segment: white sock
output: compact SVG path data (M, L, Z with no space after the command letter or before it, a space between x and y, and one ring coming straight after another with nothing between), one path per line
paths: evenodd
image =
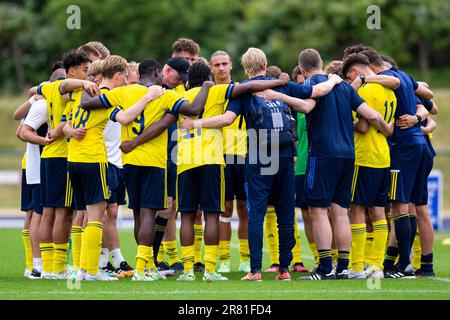
M116 269L120 267L120 263L123 261L125 261L124 257L122 255L120 248L116 248L118 249L111 250L110 253L111 257L113 260L114 267L116 268Z
M106 267L109 259L109 250L107 248L103 248L101 249L100 262L100 268L102 268Z
M33 268L40 272L42 272L42 258L33 258Z

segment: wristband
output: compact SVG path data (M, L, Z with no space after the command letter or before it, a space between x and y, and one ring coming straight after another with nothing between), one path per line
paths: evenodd
M33 105L36 101L33 95L28 101L30 104L31 105Z
M422 121L422 117L420 115L416 114L416 116L418 120L418 124L420 125Z

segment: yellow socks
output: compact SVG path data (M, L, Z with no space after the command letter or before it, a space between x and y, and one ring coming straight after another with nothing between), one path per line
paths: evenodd
M53 243L40 243L40 249L42 261L42 271L48 273L52 273L53 269Z
M33 259L32 248L30 238L30 230L28 229L23 229L22 232L22 238L24 246L26 267L29 271L32 271L33 267Z
M149 270L155 268L155 265L153 259L153 248L149 246L139 245L138 244L136 259L136 271L141 274L144 274L145 269L146 265Z
M372 231L373 236L372 251L372 264L376 266L381 269L383 268L383 262L386 250L386 246L388 237L388 226L386 220L381 220L373 222L373 233ZM420 254L419 256L419 266L420 264Z
M250 253L249 248L248 239L239 239L239 250L240 260L241 264L243 262L250 261Z
M370 265L374 264L373 259L373 232L367 232L366 235L366 242L364 252L364 260L367 266Z
M231 255L230 245L230 241L222 241L222 239L219 243L220 262L221 261L225 261L230 259ZM205 245L205 250L206 250L206 246ZM206 251L205 252L206 255Z
M301 243L299 230L297 220L295 215L294 217L294 230L295 244L292 250L293 257L292 262L294 263L298 263L302 262L301 255Z
M164 249L169 259L169 265L173 265L173 264L178 262L179 261L178 259L177 242L175 241L163 241Z
M421 256L422 252L421 248L420 237L418 232L417 230L416 235L413 244L413 249L412 247L413 254L413 258L411 263L413 268L417 270L418 269L421 267Z
M92 275L96 275L99 270L99 260L101 251L102 239L102 230L103 226L102 222L98 221L92 221L88 222L87 226L84 232L85 234L84 243L85 241L86 255L87 273Z
M71 230L72 248L72 253L73 265L77 271L80 267L80 263L81 245L83 230L84 229L80 226L73 225Z
M205 264L205 270L206 270L210 272L215 272L215 268L217 263L218 249L219 245L205 245L205 254L204 258Z
M164 259L164 255L165 247L164 245L165 241L162 241L162 242L159 249L157 257L157 261L160 262L162 262Z
M279 251L278 253L279 245L279 241L277 223L277 219L274 207L268 207L266 213L264 224L264 231L266 236L269 255L271 265L272 264L279 264Z
M338 260L338 249L333 249L333 248L331 249L332 263L336 265Z
M87 256L86 237L86 231L84 227L83 230L81 238L80 260L79 267L82 270L87 271Z
M192 246L181 246L182 260L182 261L184 265L184 272L186 272L192 269L193 269L194 259L194 254L195 248L194 250L194 245L190 245Z
M203 234L203 225L200 225L194 224L194 232L195 236L194 245L194 249L195 263L201 262L202 260L202 254Z
M310 246L311 252L314 258L315 264L318 264L319 262L319 257L316 242L315 244L314 242L309 244Z
M55 273L59 273L63 272L66 268L66 264L68 248L69 248L69 243L66 243L62 244L54 244L53 247L53 272Z
M352 241L351 246L351 267L353 271L359 272L364 270L364 254L366 242L366 224L351 224Z

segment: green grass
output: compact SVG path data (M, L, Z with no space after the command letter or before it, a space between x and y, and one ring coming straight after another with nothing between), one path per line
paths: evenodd
M30 280L23 278L24 260L20 229L0 229L0 256L2 260L0 267L0 299L38 299L42 300L57 299L138 299L171 300L262 299L280 300L295 299L341 299L345 300L370 299L450 299L450 247L442 245L442 239L450 237L449 233L437 233L434 250L437 279L419 279L405 280L385 279L381 281L379 289L369 289L366 280L348 280L315 282L298 280L297 274L293 274L294 278L292 282L275 282L273 274L263 274L263 281L259 283L244 283L239 280L244 274L237 272L227 275L231 280L218 283L204 283L201 279L201 274L197 274L197 280L192 283L180 283L175 281L175 277L169 277L166 281L142 283L132 282L129 278L113 282L104 283L98 282L93 283L81 282L80 289L69 289L65 281L47 280ZM124 255L132 264L136 248L131 230L120 230L121 242ZM238 260L236 232L233 232L232 251L232 266L236 271L238 264ZM304 263L308 268L312 263L309 249L306 245L302 245ZM265 251L264 256L264 267L270 265ZM306 244L303 232L302 233L302 244Z

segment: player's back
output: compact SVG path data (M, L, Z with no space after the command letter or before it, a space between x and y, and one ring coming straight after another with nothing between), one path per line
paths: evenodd
M179 94L171 90L166 90L159 98L152 100L135 120L127 125L122 126L121 138L123 142L132 140L144 132L153 123L160 120L168 110L176 113L180 104L184 101ZM129 153L123 155L123 164L130 164L142 166L153 166L165 168L167 159L167 151L168 135L166 129L161 135L140 145ZM148 87L141 84L132 84L132 85L116 88L104 93L101 98L106 106L115 106L110 118L114 119L116 113L122 109L126 110L138 102L148 91Z
M400 85L394 92L397 99L397 107L394 118L397 119L403 115L415 115L417 108L415 93L418 85L416 81L411 76L404 72L399 70L390 69L380 72L379 74L387 75L397 77L400 81ZM394 132L390 139L392 146L408 146L418 144L425 144L425 141L419 124L406 129L401 129L397 126L394 126Z
M223 139L221 129L195 128L192 130L179 132L178 145L178 157L177 161L179 173L192 168L206 164L224 164L223 153ZM216 85L210 88L207 99L205 103L203 111L200 116L194 118L209 118L223 114L225 110L227 100L230 98L233 86L232 84L229 85ZM200 91L202 87L196 87L185 92L184 97L192 103Z
M385 136L372 126L369 126L369 131L364 134L355 133L355 164L357 165L375 168L385 168L390 166L390 160L389 147ZM394 92L390 89L375 83L366 83L358 89L358 94L368 105L382 116L387 123L393 122L397 105L397 101Z
M49 130L53 130L60 124L61 120L66 121L67 116L65 112L67 102L61 94L59 90L60 85L65 80L61 79L56 81L43 83L38 87L38 93L44 96L47 102L47 108L49 119ZM67 146L66 137L62 135L59 139L44 147L41 157L44 158L48 158L67 157Z
M311 112L306 115L308 130L308 137L310 154L316 156L342 158L354 158L353 118L352 113L363 101L357 95L353 88L345 82L343 82L333 88L330 93L316 100L317 105ZM306 84L315 85L328 80L328 76L324 74L317 74L307 80Z
M108 120L108 115L109 109L97 109L87 110L80 108L80 105L83 93L83 88L70 93L71 101L67 104L70 105L70 114L69 119L71 122L73 128L86 128L86 133L83 139L79 140L71 138L69 144L69 154L68 161L73 162L98 163L106 163L107 159L104 136L104 129Z

